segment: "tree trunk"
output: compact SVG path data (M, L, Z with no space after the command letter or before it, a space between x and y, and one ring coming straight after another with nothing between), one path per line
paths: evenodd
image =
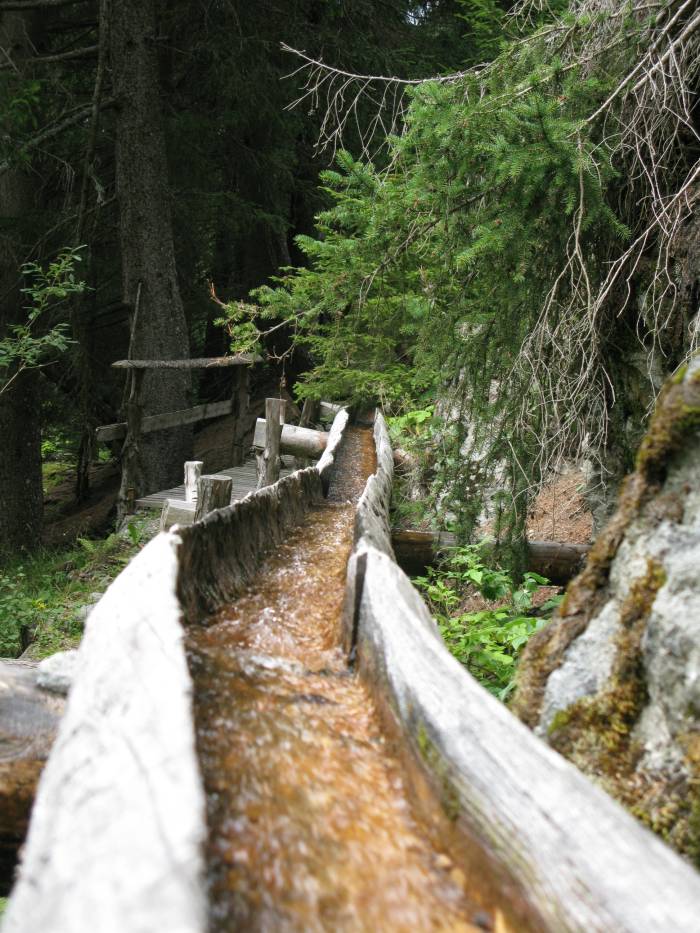
M155 0L122 0L112 4L110 37L113 89L118 102L116 154L116 178L119 206L123 297L132 308L131 357L160 359L188 358L189 344L184 310L178 286L173 240L170 194L159 86ZM185 426L152 433L139 441L137 456L130 459L129 477L123 488L133 487L138 497L180 481L184 461L190 458L192 427ZM186 371L148 372L142 385L143 415L186 408L190 403L190 374Z
M19 377L6 392L0 395L0 560L21 549L32 550L40 544L43 514L40 411L36 372L28 372ZM9 326L20 321L24 316L19 267L25 257L19 230L22 221L31 211L34 185L23 170L18 167L10 169L0 177L0 222L3 232L0 238L0 339L6 334ZM0 46L11 52L15 63L30 53L35 24L35 13L0 13Z

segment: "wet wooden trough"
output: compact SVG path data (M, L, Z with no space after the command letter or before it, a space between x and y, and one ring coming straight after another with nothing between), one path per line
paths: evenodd
M191 681L184 650L184 621L197 624L251 585L265 554L282 544L325 494L348 415L338 414L319 465L295 473L192 526L157 536L118 578L89 617L78 674L54 748L41 780L18 883L11 898L4 931L92 931L202 933L209 927L204 849L207 836L204 787L196 754ZM373 425L378 465L358 503L343 606L343 636L346 655L367 684L403 762L415 804L472 887L473 897L498 919L499 930L619 933L697 930L700 913L700 879L691 868L521 724L448 654L418 593L394 562L388 521L393 462L384 420L379 415ZM470 929L450 921L443 929Z

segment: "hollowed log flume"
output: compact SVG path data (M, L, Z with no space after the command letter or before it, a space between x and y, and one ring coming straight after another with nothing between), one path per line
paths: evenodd
M202 933L213 930L468 930L474 925L506 931L695 931L700 910L700 881L692 869L525 728L448 654L417 592L393 560L387 516L392 478L392 453L381 415L373 428L377 463L357 504L343 464L360 434L349 434L339 447L347 415L339 414L320 462L194 524L156 537L113 584L89 618L77 681L37 795L22 869L8 908L6 931Z

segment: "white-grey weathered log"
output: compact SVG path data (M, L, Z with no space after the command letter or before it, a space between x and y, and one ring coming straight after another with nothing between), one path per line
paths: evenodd
M143 417L140 429L142 433L147 433L225 416L231 413L234 407L233 399L219 402L203 404L191 408L157 414ZM127 428L127 422L120 422L96 428L96 438L98 442L105 442L125 437Z
M452 819L471 837L480 840L485 852L512 877L544 929L556 933L657 933L662 930L696 933L700 912L700 877L677 855L559 755L547 747L500 703L483 689L447 651L422 600L405 575L388 556L370 547L364 554L357 651L359 667L380 695L389 697L402 729L447 801Z
M562 757L554 753L469 675L447 650L422 599L392 558L387 519L392 461L386 428L379 418L375 424L378 466L357 506L355 551L349 563L344 622L346 643L351 642L361 675L371 684L374 694L393 711L393 718L419 770L427 777L453 825L463 833L465 851L472 847L472 867L483 867L485 887L501 889L501 906L512 930L530 928L558 933L648 933L669 930L695 933L700 915L700 876Z
M267 398L265 405L265 436L262 454L258 456L258 489L274 484L279 480L281 467L280 450L280 443L284 418L284 400L275 398Z
M194 521L200 521L204 516L217 509L226 507L231 504L232 486L232 478L228 476L212 474L199 477L198 483L196 507Z
M160 531L167 531L175 525L188 525L194 523L197 502L178 499L168 498L164 502L161 514Z
M224 509L217 510L179 534L161 534L118 576L90 617L66 717L38 792L21 875L10 900L4 933L73 933L89 929L93 933L204 933L207 927L203 853L205 835L204 798L195 757L189 676L182 648L181 617L194 621L208 614L250 582L267 550L281 543L323 493L319 467L298 472ZM326 467L330 469L340 433L332 428ZM337 429L348 417L342 412L333 425Z
M282 430L280 445L280 453L288 455L316 460L322 455L328 441L328 433L298 426L284 424ZM266 419L257 419L253 443L255 448L264 448L266 441Z
M94 933L206 933L207 915L204 881L205 801L196 757L191 696L192 686L184 653L181 608L176 595L179 538L166 533L153 539L115 580L90 615L80 650L79 666L54 747L41 778L19 876L4 919L3 933L75 933L87 931Z
M316 467L321 476L324 494L328 493L329 486L335 465L335 460L338 449L342 441L345 430L349 422L349 413L346 408L341 408L335 416L329 432L325 437L325 447Z

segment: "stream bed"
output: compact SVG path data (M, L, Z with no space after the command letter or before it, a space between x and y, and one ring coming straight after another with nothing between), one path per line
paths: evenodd
M346 433L328 500L308 513L307 520L267 559L246 592L203 624L188 628L188 656L195 687L194 705L198 749L207 797L209 837L207 856L210 929L215 933L227 931L392 931L466 931L491 928L487 916L478 912L465 893L467 879L446 853L435 847L412 810L400 764L383 732L369 693L340 650L340 624L347 561L352 548L355 503L375 465L372 431L354 428Z

